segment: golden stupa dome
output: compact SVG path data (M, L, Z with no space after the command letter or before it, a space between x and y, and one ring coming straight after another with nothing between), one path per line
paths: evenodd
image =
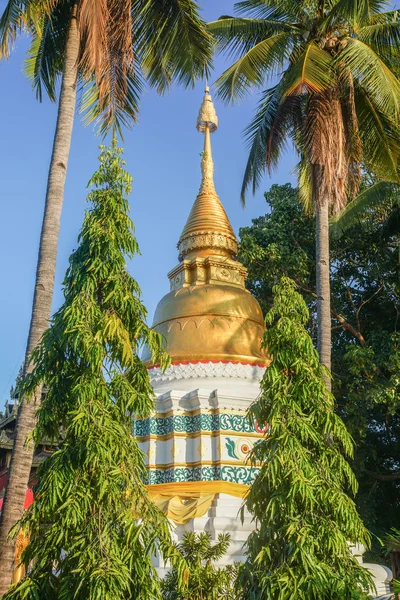
M200 189L178 243L180 264L168 274L171 290L158 304L154 318L153 327L164 336L167 350L173 363L208 361L238 362L266 365L266 354L260 347L265 327L262 312L257 300L246 290L244 283L247 272L244 266L236 260L237 250L237 240L223 206L215 190L213 174L214 168L212 157L210 134L218 128L218 121L208 88L199 113L197 127L205 136L201 165L202 177ZM145 349L143 359L150 364L150 353Z

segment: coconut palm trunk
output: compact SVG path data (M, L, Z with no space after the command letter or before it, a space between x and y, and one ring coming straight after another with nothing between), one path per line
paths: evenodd
M317 342L320 362L331 372L331 314L330 291L330 268L329 245L329 200L325 195L316 206L316 278L317 300ZM331 381L329 377L325 377L325 382L330 392L331 389Z
M75 4L68 31L63 74L60 95L57 122L49 171L44 214L40 242L32 312L25 362L25 374L31 371L34 366L28 362L30 355L48 326L50 318L55 276L59 229L64 195L64 191L75 110L79 47L79 35ZM35 426L35 414L41 399L41 389L29 403L23 397L20 403L17 422L16 434L9 472L9 478L4 500L0 526L0 598L7 591L11 583L14 564L14 541L8 538L8 533L23 513L25 497L31 470L34 448L32 442L26 443L27 438Z

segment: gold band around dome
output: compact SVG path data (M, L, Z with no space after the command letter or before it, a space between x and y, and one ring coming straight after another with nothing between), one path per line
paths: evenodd
M182 237L178 244L179 258L182 260L185 255L194 250L210 249L227 251L230 256L236 256L238 249L238 245L235 238L221 234L199 231L189 235L186 237Z

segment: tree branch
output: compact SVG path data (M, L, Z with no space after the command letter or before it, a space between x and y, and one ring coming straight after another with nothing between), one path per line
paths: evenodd
M388 482L395 481L400 481L400 471L389 474L384 474L367 470L363 471L372 478L379 481L384 481Z
M334 308L331 308L331 313L334 318L338 321L343 329L350 332L359 342L362 347L364 347L366 342L363 336L360 331L359 331L346 321L344 317L337 312Z
M365 339L360 331L359 331L354 327L341 315L333 308L331 306L331 313L332 317L336 319L339 323L341 328L345 330L350 332L359 342L362 347L366 345ZM315 292L303 286L300 282L296 281L302 291L311 295L315 298L318 298Z

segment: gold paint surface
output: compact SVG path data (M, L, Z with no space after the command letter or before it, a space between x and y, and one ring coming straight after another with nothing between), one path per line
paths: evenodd
M220 361L267 365L268 359L261 345L265 328L262 312L258 303L245 288L246 268L236 260L237 240L223 206L215 190L213 174L214 164L212 159L211 134L219 125L208 87L200 111L197 124L198 130L204 133L204 147L201 164L202 177L200 189L178 243L179 263L169 274L171 291L158 303L152 327L164 336L166 350L170 355L173 363L207 361ZM145 348L142 358L151 367L150 351Z
M189 361L194 362L202 360L239 362L253 364L266 364L266 354L260 349L264 331L264 323L261 309L258 303L247 290L230 285L216 285L210 284L188 288L181 288L166 295L160 302L156 310L153 327L165 337L167 350L173 362ZM147 349L142 357L146 361L150 361L150 355Z
M206 481L202 481L180 482L176 482L164 484L155 484L147 485L146 487L151 496L162 494L168 495L171 497L178 495L181 497L191 498L198 497L202 494L214 493L225 493L237 497L245 497L250 488L250 485L220 481Z

